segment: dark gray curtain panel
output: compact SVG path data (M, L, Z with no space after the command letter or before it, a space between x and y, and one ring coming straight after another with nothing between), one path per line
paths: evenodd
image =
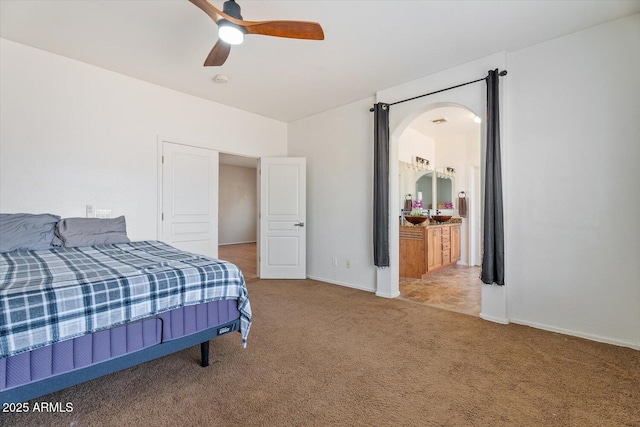
M389 267L390 263L389 258L389 104L377 103L374 106L374 178L373 225L374 264L379 267Z
M487 139L484 220L483 257L481 279L483 283L490 284L495 283L499 285L504 285L504 231L500 144L499 103L499 73L497 69L489 72L487 79Z

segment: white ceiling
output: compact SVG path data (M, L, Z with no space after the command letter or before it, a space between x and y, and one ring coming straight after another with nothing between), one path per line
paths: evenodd
M437 141L445 139L453 135L463 134L467 134L480 131L481 124L474 122L475 114L467 109L459 107L449 106L447 107L442 107L427 111L414 119L409 126L411 128ZM446 118L448 122L437 124L432 121L441 118Z
M294 19L320 22L324 29L325 41L296 40L250 35L241 46L233 47L229 59L222 67L202 67L204 60L217 38L217 27L211 19L187 0L70 0L0 0L0 37L62 55L173 89L285 122L291 121L374 95L378 91L501 51L512 51L640 11L640 1L595 0L543 1L508 0L464 1L311 1L239 0L244 18L250 20ZM212 78L219 73L227 74L231 81L223 85L213 83ZM218 8L222 8L222 0L211 0Z

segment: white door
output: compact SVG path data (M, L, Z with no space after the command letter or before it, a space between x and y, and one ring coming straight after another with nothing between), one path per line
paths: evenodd
M306 158L260 158L259 165L258 193L259 197L259 225L258 274L260 278L299 279L306 279Z
M218 256L218 152L211 150L182 145L163 141L162 146L163 153L162 164L162 241L179 249L215 258Z

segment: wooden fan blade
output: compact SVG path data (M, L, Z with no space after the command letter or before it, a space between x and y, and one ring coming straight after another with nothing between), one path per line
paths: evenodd
M324 40L324 33L322 27L317 22L297 21L264 21L260 22L246 21L240 21L246 30L247 34L256 34L299 39L320 40Z
M193 4L199 8L212 18L214 22L218 23L217 22L227 16L227 15L218 9L206 0L188 0Z
M220 19L224 19L230 22L245 28L247 34L257 34L289 38L317 40L324 40L324 33L322 27L317 22L297 21L247 21L235 18L218 9L206 0L188 0L201 9L217 23Z
M220 66L224 64L229 55L231 46L219 40L213 47L205 61L204 66Z

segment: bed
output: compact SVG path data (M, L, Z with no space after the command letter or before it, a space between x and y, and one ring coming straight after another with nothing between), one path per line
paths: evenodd
M244 279L240 270L231 263L181 251L156 240L28 250L16 250L0 253L0 403L22 402L199 344L201 348L202 366L208 366L208 340L234 332L240 332L242 345L245 346L251 323L251 310Z

